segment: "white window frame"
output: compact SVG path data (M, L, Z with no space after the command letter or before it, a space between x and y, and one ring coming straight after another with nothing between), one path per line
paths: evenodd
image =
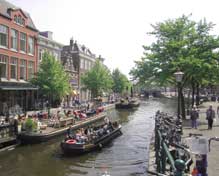
M33 61L29 61L28 64L28 79L29 81L32 77L33 79L34 71L34 62ZM32 74L30 76L30 69L31 71Z
M20 59L20 64L19 65L20 69L19 67L20 71L20 79L22 80L26 80L26 71L27 61L24 59ZM22 75L21 74L21 70L23 67L24 71L24 75ZM21 77L22 76L23 76L23 78Z
M30 36L28 38L28 53L34 55L35 50L34 49L34 38Z
M11 29L11 49L16 50L17 52L18 48L18 31L14 29Z
M25 52L26 54L27 49L26 46L27 48L26 44L27 40L27 35L26 34L21 32L20 35L20 51ZM24 51L22 47L21 49L21 42L23 41L25 45L24 44L25 48Z
M10 62L10 71L11 79L15 79L15 81L18 77L17 73L18 71L18 67L17 69L18 65L18 58L14 57L11 57ZM15 66L15 77L12 77L12 68L11 70L12 66Z
M6 68L5 70L6 72L4 77L1 77L1 73L0 72L0 77L3 78L7 79L8 75L8 61L9 57L5 55L0 54L0 64L4 64Z
M2 43L1 42L3 42L0 40L0 45L1 47L5 47L8 48L8 32L9 32L9 29L8 26L5 26L5 25L0 24L0 33L1 35L6 35L6 45L2 45ZM1 38L0 39L1 39Z

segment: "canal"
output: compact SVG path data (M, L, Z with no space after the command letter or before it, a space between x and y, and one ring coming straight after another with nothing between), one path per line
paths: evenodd
M142 101L140 106L138 109L131 111L121 110L123 111L112 110L108 112L110 119L117 120L122 124L123 135L122 135L115 139L106 147L99 151L97 151L80 156L74 157L64 157L61 153L59 144L60 145L61 138L45 143L29 146L22 146L10 151L0 153L0 176L81 176L85 175L90 176L101 176L104 171L108 171L111 176L147 176L146 172L148 163L148 147L153 130L154 122L153 116L157 110L159 110L172 113L175 112L175 104L173 101L166 99L154 100Z

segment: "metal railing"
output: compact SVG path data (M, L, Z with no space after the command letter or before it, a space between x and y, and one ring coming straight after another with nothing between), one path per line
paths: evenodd
M181 136L182 132L180 131L181 127L181 125L178 120L179 119L175 119L172 117L162 113L157 115L156 114L155 123L155 141L154 145L155 151L156 174L153 175L160 175L181 176L185 176L188 171L190 166L192 162L189 151L181 142ZM184 154L179 154L182 153Z

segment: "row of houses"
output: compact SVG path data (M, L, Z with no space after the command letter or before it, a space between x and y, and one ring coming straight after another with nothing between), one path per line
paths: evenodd
M37 88L31 85L29 81L34 75L38 71L44 52L48 52L54 56L58 60L62 63L66 71L70 76L70 83L73 89L72 90L73 94L77 95L80 100L87 100L89 97L89 92L81 90L80 77L81 75L92 67L97 59L103 60L99 55L98 59L96 55L91 52L89 48L79 44L72 38L67 46L53 40L53 33L50 31L45 31L41 32L34 24L33 20L31 19L30 14L18 7L4 0L0 0L0 114L7 112L17 106L21 107L25 111L29 110L34 108L38 96ZM72 97L71 94L68 98L68 103Z

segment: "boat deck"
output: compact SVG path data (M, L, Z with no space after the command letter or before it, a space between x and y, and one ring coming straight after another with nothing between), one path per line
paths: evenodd
M63 127L48 127L48 125L45 129L41 130L37 131L39 132L33 132L36 134L47 134L59 131L67 130L68 129L70 125L72 125L72 129L74 129L79 128L79 127L87 124L101 119L106 116L106 113L102 113L98 115L97 115L81 120L76 120L74 124L70 124L66 125ZM45 124L45 121L44 122Z

